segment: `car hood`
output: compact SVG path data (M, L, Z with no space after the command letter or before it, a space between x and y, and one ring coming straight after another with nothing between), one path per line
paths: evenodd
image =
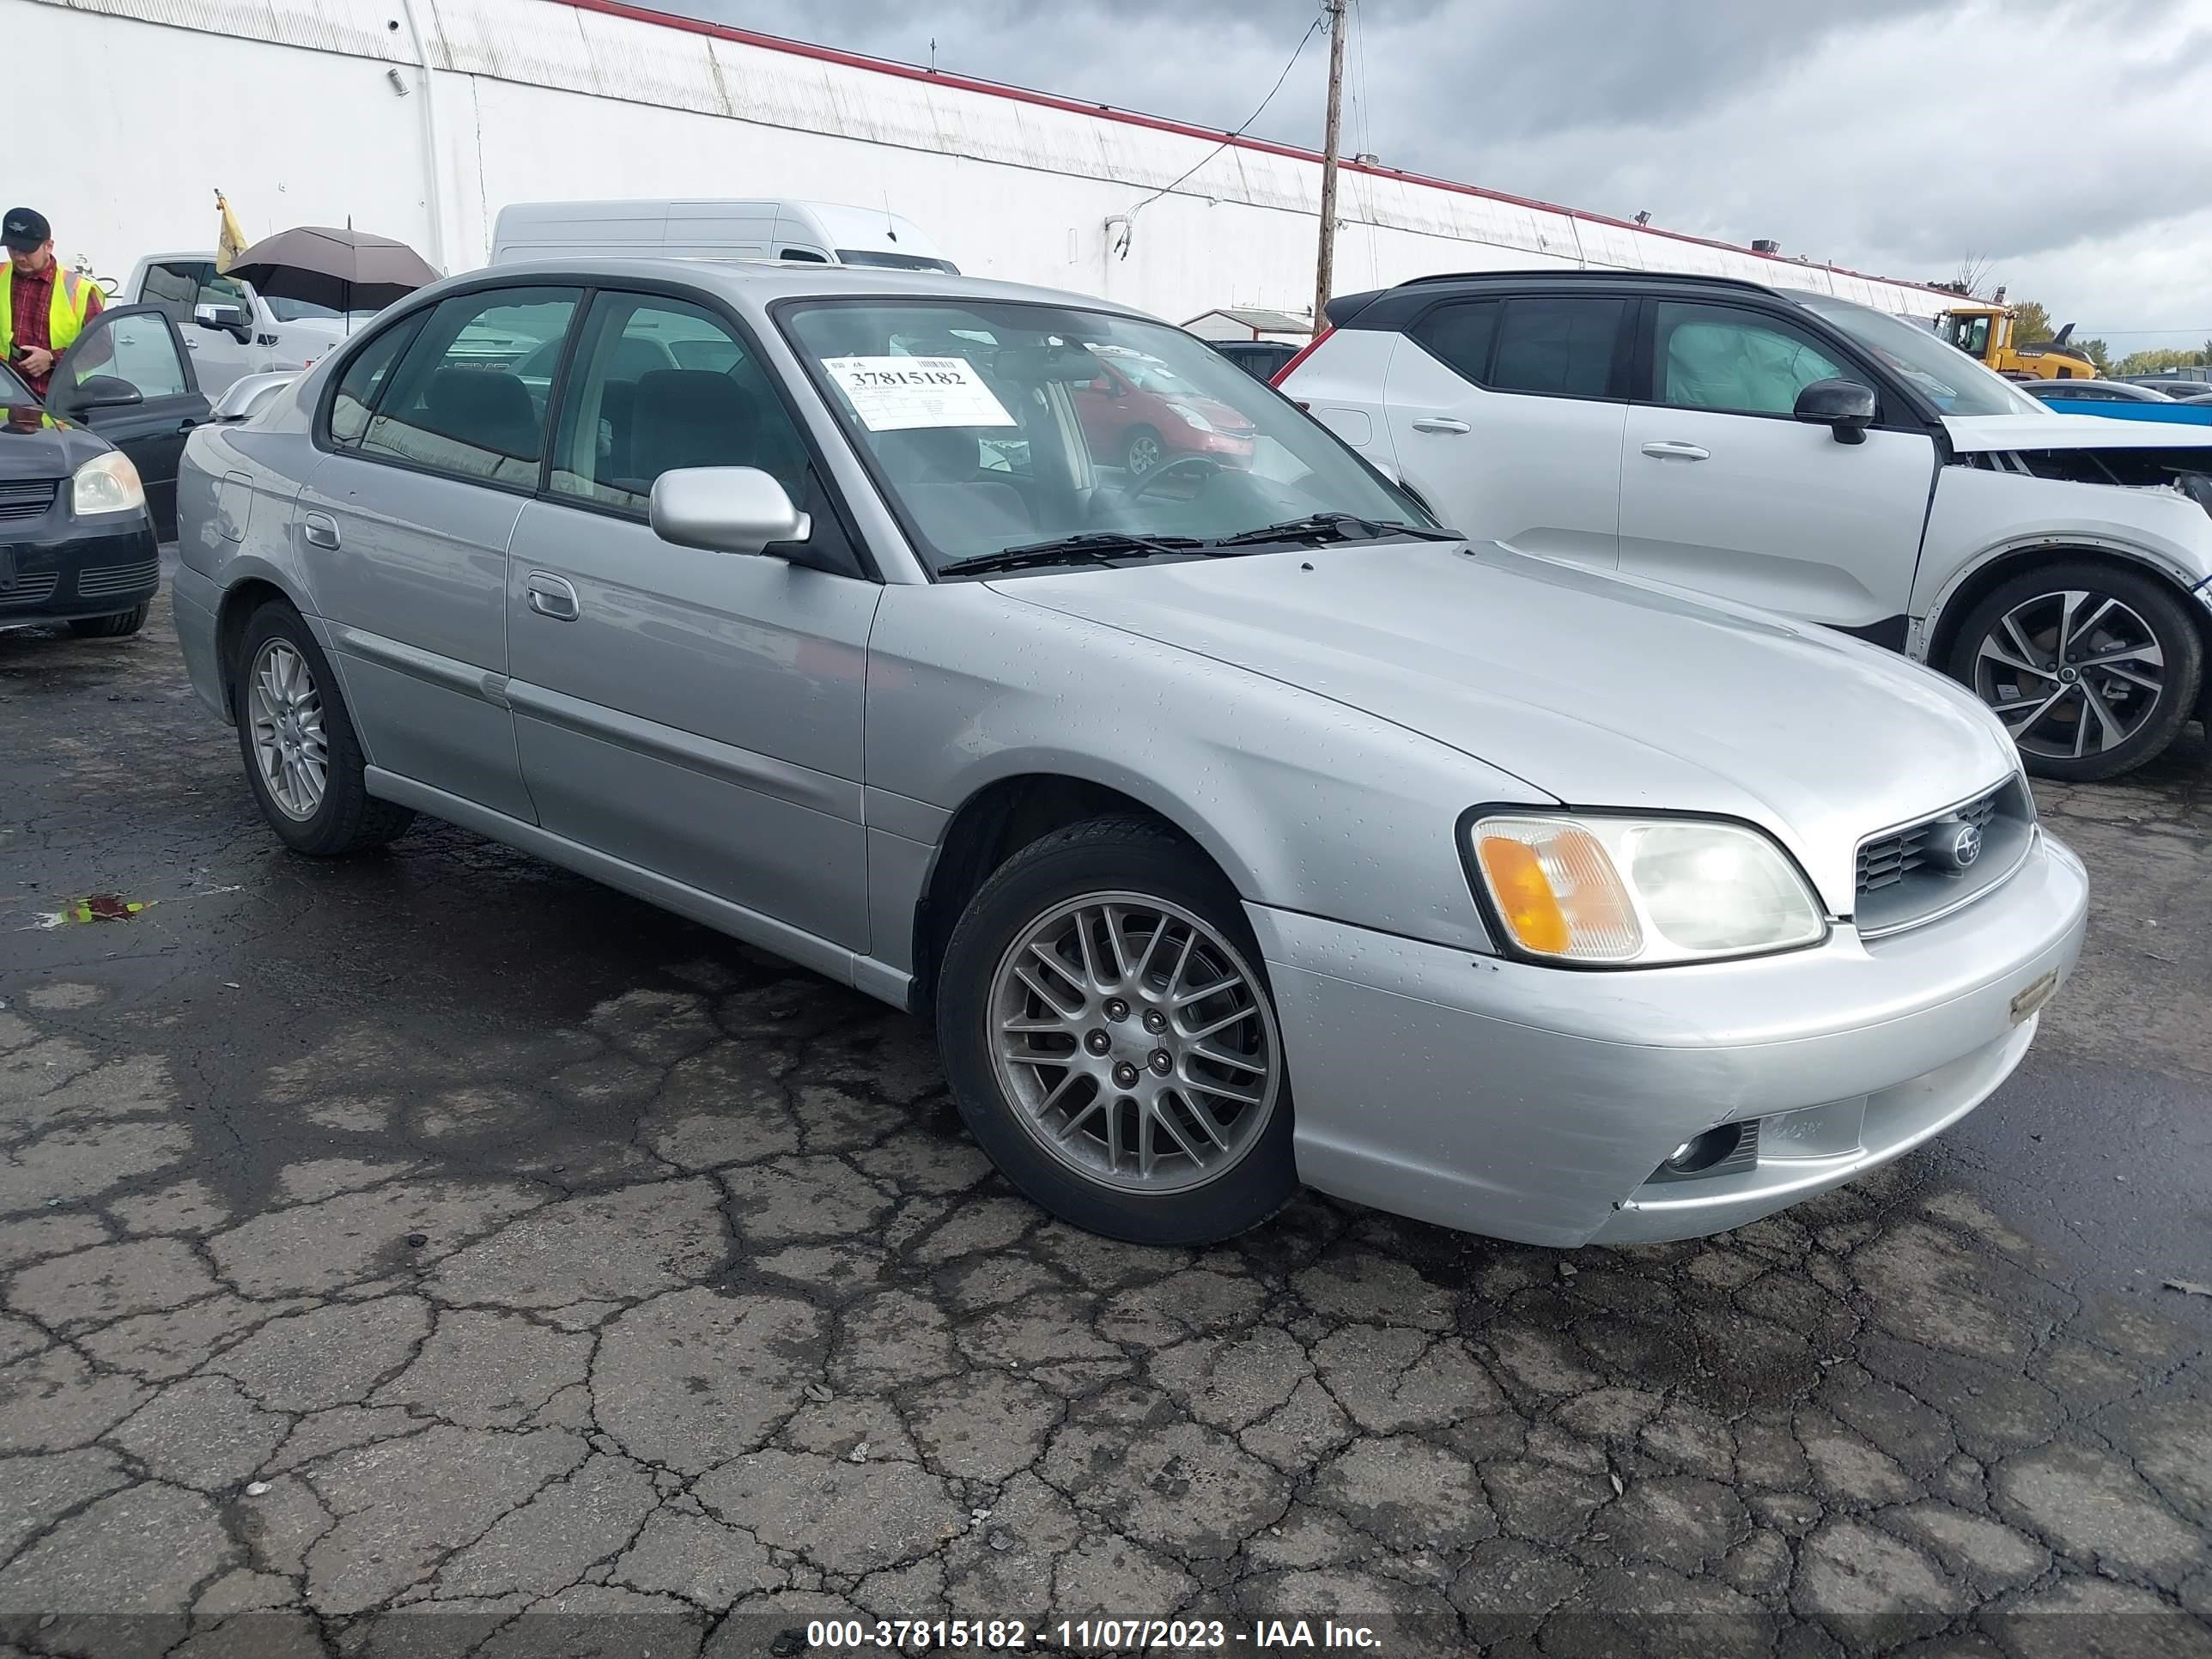
M0 410L0 482L65 477L83 462L111 448L107 442L88 430L33 405Z
M1425 544L1352 547L1012 579L993 584L1002 594L1191 651L1346 705L1443 743L1570 805L1716 814L1765 826L1797 856L1837 915L1853 910L1856 847L1867 835L1931 814L2002 781L2017 761L1996 720L1966 691L1928 670L1829 630L1711 601L1679 589L1552 562L1495 544Z
M2094 425L2053 410L2040 415L1944 417L1943 424L1954 449L1961 453L2076 449L2160 447L2212 447L2212 427L2196 431L2175 424L2153 423L2140 431L2123 424Z

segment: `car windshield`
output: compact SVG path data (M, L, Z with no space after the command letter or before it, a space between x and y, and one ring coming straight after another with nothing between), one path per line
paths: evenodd
M1917 325L1863 306L1823 295L1800 295L1797 301L1838 327L1916 387L1946 416L1975 416L2050 413L2040 403L2020 392L2010 383Z
M0 362L0 407L38 406L40 400L10 367Z
M1195 338L1164 324L1040 303L947 300L814 301L784 308L780 319L933 569L1080 536L1086 549L1130 556L1176 551L1319 517L1340 520L1325 540L1373 540L1399 524L1434 531L1426 514L1309 416ZM1134 363L1162 390L1147 392Z

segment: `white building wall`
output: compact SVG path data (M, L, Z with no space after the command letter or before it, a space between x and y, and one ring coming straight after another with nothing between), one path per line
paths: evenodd
M1103 295L1178 320L1231 304L1304 311L1310 305L1320 168L1315 158L1210 137L996 94L941 77L910 76L544 0L9 0L21 58L73 67L18 88L11 113L37 130L63 134L9 191L50 214L63 252L117 279L144 252L212 246L214 187L225 190L250 237L302 223L345 224L404 238L452 270L483 264L498 208L514 200L633 196L798 197L890 207L924 227L967 271ZM1340 292L1440 270L1584 264L1722 274L1823 289L1916 316L1941 309L1940 294L1391 174L1348 167L1341 176L1336 272ZM428 115L412 32L418 23L431 67ZM1202 162L1171 195L1157 193Z

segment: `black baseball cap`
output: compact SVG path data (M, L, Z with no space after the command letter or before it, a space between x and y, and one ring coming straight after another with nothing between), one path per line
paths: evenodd
M0 242L11 251L27 252L41 246L52 238L51 226L43 215L29 208L10 208L0 222Z

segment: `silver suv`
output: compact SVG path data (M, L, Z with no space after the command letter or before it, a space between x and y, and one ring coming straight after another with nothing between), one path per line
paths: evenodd
M1728 605L1460 540L1298 410L1188 334L1096 301L934 274L611 260L506 267L426 289L242 424L195 434L185 461L177 623L198 691L238 732L247 776L276 834L305 854L338 855L398 836L418 811L473 828L934 1018L952 1091L973 1133L1013 1183L1061 1218L1133 1240L1194 1243L1261 1222L1301 1182L1432 1221L1551 1245L1696 1235L1750 1220L1902 1152L1972 1109L2016 1066L2081 941L2087 888L2079 862L2040 828L2005 729L1967 694L1887 653ZM1121 430L1133 383L1151 412L1213 439L1132 472Z

